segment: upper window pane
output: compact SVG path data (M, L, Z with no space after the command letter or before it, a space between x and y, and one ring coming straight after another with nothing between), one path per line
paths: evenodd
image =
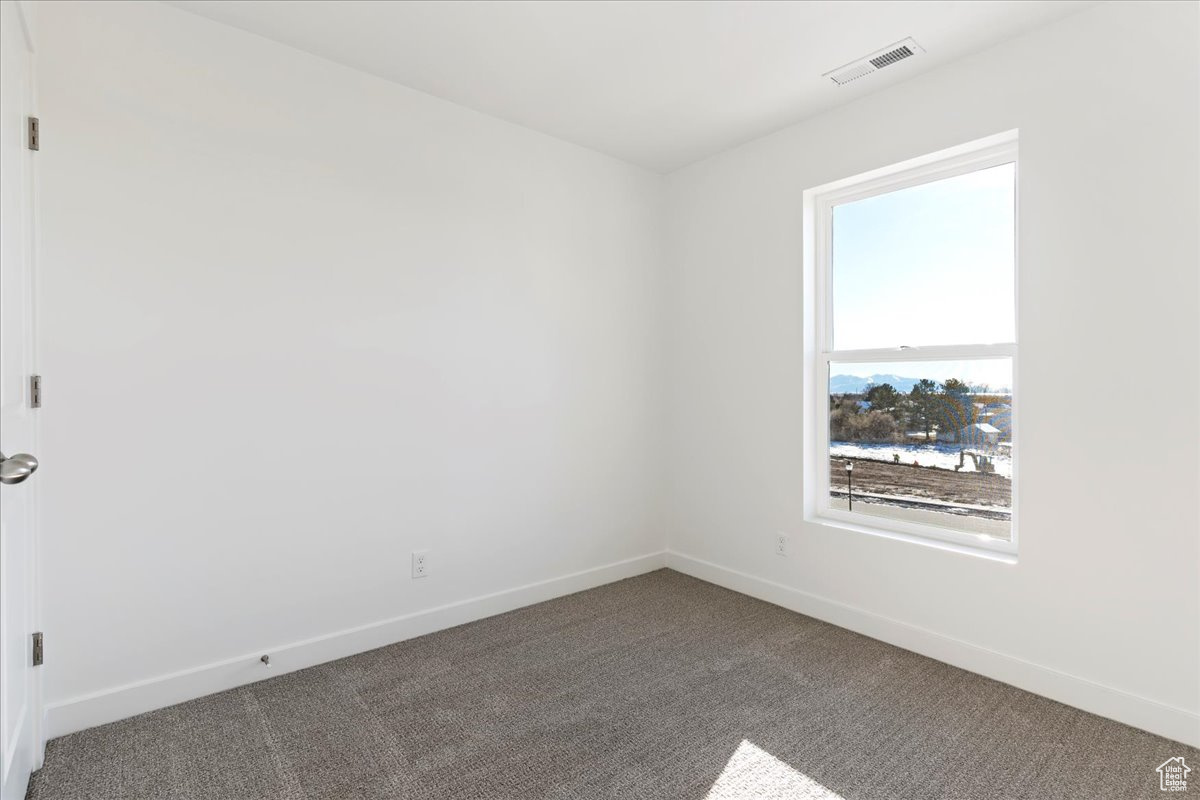
M841 350L946 345L1002 343L1015 341L1015 164L1008 163L835 206L832 213L831 289L832 293L833 349Z

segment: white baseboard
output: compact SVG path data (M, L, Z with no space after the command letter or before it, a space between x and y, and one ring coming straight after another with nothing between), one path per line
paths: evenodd
M245 655L53 703L45 708L45 730L49 739L232 688L348 656L662 568L665 564L665 550L507 590L473 598L278 647L267 647ZM268 672L259 661L263 651L271 654L271 668Z
M839 626L1095 714L1109 718L1191 746L1200 747L1200 715L989 649L971 643L673 551L667 550L666 567L700 579Z

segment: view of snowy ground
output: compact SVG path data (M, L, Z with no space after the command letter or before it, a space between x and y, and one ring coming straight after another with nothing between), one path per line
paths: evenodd
M910 464L915 460L919 465L950 469L954 469L959 463L959 445L930 443L931 444L880 444L860 442L835 442L830 443L830 456L838 457L866 458L892 462L895 455L899 455L901 464ZM996 474L1012 478L1012 461L1010 456L1002 454L994 458ZM974 471L972 459L968 456L961 471L967 472Z

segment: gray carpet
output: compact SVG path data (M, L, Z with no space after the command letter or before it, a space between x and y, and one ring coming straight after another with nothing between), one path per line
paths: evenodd
M1200 794L1200 780L1185 795L1162 795L1154 767L1178 754L1200 768L1198 751L674 572L664 570L54 740L29 792L32 800L124 798L322 800L361 798L687 798L790 798L850 800L944 798L1145 798Z

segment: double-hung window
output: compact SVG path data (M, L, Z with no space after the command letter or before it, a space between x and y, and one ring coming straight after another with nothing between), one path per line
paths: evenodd
M1015 436L1017 143L1015 131L805 192L806 228L806 517L843 527L1005 553L1015 553L1014 485L1017 448Z

